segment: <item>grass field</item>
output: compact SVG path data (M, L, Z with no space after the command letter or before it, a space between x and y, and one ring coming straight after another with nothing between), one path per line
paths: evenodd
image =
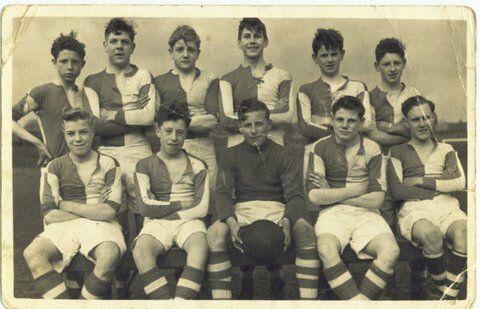
M36 161L36 153L34 147L24 146L13 146L13 191L14 249L14 296L18 298L35 298L39 297L33 285L32 278L22 255L23 250L42 229L42 224L40 213L38 189L39 185L39 171L34 165ZM410 284L408 262L399 262L396 267L396 286L393 292L396 299L409 299ZM255 299L268 299L269 278L268 273L264 268L258 267L255 273L256 286ZM283 273L286 283L284 292L286 299L298 299L298 291L293 266L284 266ZM357 263L349 266L355 278L359 280L368 267L368 263ZM137 277L132 286L132 299L144 298L140 288ZM234 296L239 293L240 284L239 271L234 269L233 288ZM464 162L464 170L468 170L466 164L466 148L464 143L458 147L459 157ZM389 292L383 297L387 299L392 297Z

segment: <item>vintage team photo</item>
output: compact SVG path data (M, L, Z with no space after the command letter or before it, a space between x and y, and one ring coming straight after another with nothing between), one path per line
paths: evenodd
M12 9L3 15L2 128L2 241L8 252L2 255L3 302L26 299L155 300L302 300L319 301L430 300L438 305L467 304L475 298L474 273L475 212L473 203L474 151L475 109L473 45L473 13L464 8L450 8L449 15L438 9L424 8L377 11L353 6L341 12L330 7L292 8L290 15L275 7L269 9L243 8L230 12L225 8L139 7L100 13L109 7L69 8Z

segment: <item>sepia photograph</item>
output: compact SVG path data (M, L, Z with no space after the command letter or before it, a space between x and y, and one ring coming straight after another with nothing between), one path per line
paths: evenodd
M474 11L466 7L388 6L251 6L17 5L4 8L2 15L2 129L1 150L2 302L6 308L80 308L115 305L120 308L257 306L382 308L386 306L409 307L469 308L476 299L476 247L475 176L476 28Z

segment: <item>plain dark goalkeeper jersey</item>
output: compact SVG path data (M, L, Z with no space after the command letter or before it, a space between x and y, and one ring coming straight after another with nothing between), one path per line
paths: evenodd
M225 155L220 162L219 173L217 180L215 203L219 219L223 220L231 216L235 218L234 204L240 202L264 200L269 201L277 201L285 204L285 215L290 221L292 225L300 218L307 218L304 195L302 185L302 174L299 160L294 158L290 152L283 147L268 139L266 143L259 147L254 147L245 141L240 144L228 149ZM235 191L235 198L232 197Z

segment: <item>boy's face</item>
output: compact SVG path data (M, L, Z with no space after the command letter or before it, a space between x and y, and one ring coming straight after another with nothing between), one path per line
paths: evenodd
M338 48L327 49L322 45L320 49L318 50L317 55L313 55L314 62L319 66L321 70L324 75L332 77L339 73L341 61L343 60L345 51Z
M169 51L172 59L176 68L180 70L185 72L189 72L194 69L197 60L199 56L200 50L194 42L186 42L183 40L178 40L174 45Z
M408 113L407 116L407 125L410 129L411 137L421 141L425 141L431 139L432 135L433 125L435 121L435 115L428 104L422 104L418 106L414 106Z
M347 143L352 140L359 135L360 128L362 127L364 119L359 117L358 111L356 111L340 108L333 116L333 123L334 133L337 141L341 143Z
M122 68L126 66L130 63L130 57L134 50L135 46L134 42L130 38L127 32L120 32L118 35L112 32L106 37L106 41L104 43L105 50L108 55L110 63L114 65Z
M376 70L380 73L382 81L386 82L389 84L396 84L400 82L403 71L405 67L406 61L399 54L393 53L386 53L379 62L376 62L375 65Z
M58 55L57 58L52 60L53 63L61 80L68 83L74 83L76 79L80 74L81 70L86 62L81 59L77 52L70 50L61 50Z
M255 146L259 146L265 143L270 129L270 121L267 119L265 111L259 110L261 111L256 111L248 112L244 115L244 119L240 121L240 129L245 139L250 145Z
M64 122L64 135L66 142L67 146L72 153L79 157L85 156L89 153L92 148L92 144L94 136L94 131L92 126L85 120L79 119L80 120L68 121Z
M159 128L157 128L157 135L160 140L161 148L166 153L172 156L177 155L182 149L187 133L187 128L184 119L179 119L177 120L170 120L163 122Z
M268 46L268 39L265 39L261 33L245 28L242 32L240 39L237 44L239 49L241 49L244 55L245 56L251 59L258 59L263 53L263 49Z

